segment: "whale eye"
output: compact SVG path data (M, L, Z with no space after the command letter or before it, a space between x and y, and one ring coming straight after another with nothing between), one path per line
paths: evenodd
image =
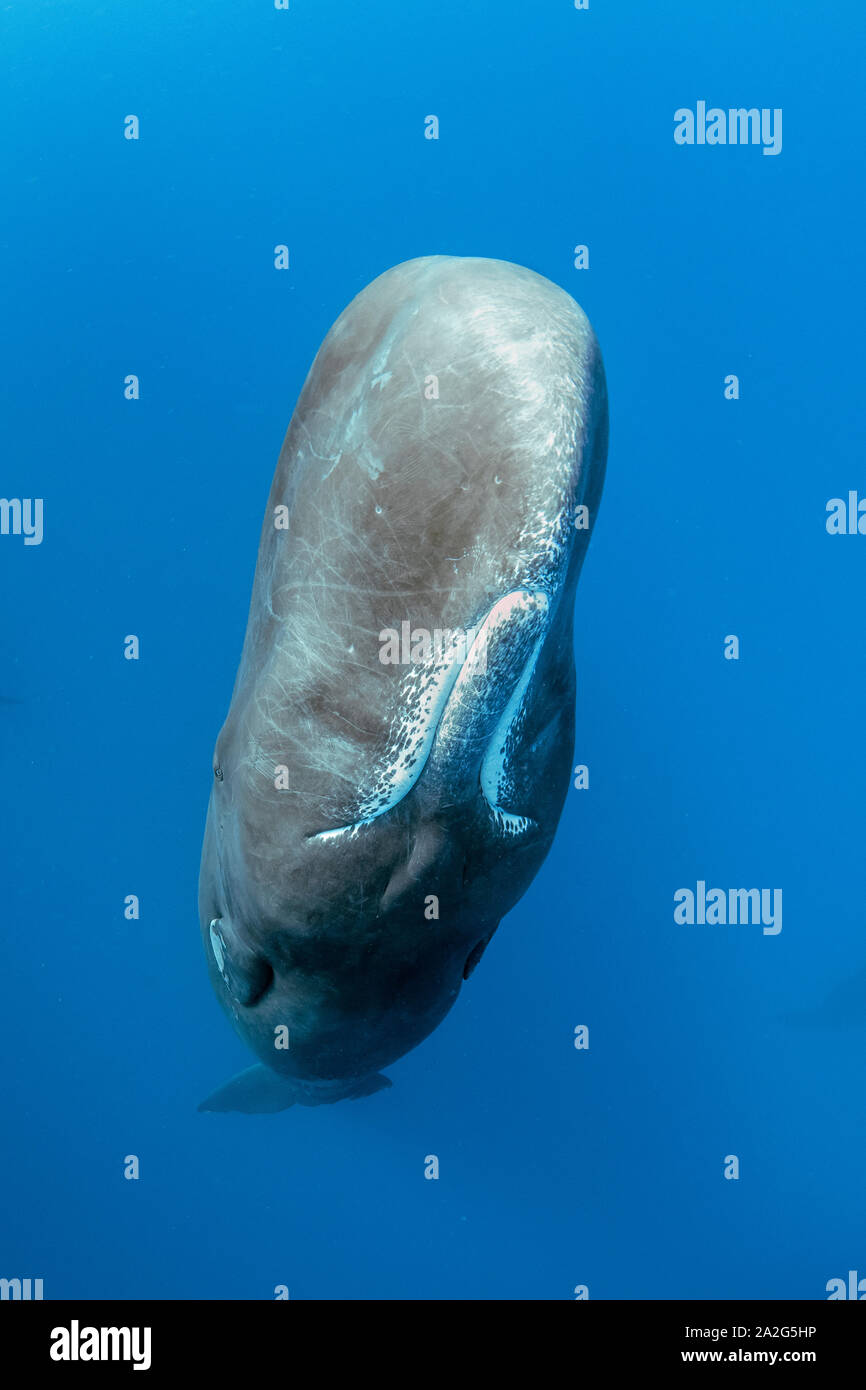
M215 779L219 781L223 781L223 771L220 765L216 763L213 770Z

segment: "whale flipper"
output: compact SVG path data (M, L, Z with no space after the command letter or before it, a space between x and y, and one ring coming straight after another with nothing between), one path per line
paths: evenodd
M197 1107L199 1111L258 1113L274 1113L288 1108L297 1103L298 1095L296 1087L263 1065L258 1064L240 1073L214 1092Z
M213 1093L197 1107L200 1112L238 1112L250 1114L274 1113L287 1109L296 1104L311 1106L364 1097L391 1086L391 1081L383 1075L375 1074L339 1083L300 1083L281 1077L269 1068L259 1064L243 1071Z

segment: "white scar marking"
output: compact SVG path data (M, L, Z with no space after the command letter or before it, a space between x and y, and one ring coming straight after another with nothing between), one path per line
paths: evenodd
M479 706L477 679L480 672L487 672L488 649L494 637L515 622L541 620L541 630L528 655L518 681L489 740L480 775L480 788L500 831L513 836L524 832L534 824L529 818L506 811L500 804L509 791L508 751L521 722L523 703L549 625L550 601L543 591L516 590L502 597L488 612L463 660L460 638L453 644L415 708L400 731L393 754L379 774L376 788L361 802L360 815L351 823L310 837L323 842L357 835L360 830L395 807L413 788L427 764L437 735L447 744L467 718L466 709Z
M220 919L216 918L211 921L209 931L211 945L218 968L221 974L225 976L225 964L222 940L218 930Z
M496 728L482 763L480 778L482 792L492 811L498 827L506 834L515 836L523 833L533 825L531 819L508 812L500 804L512 785L508 773L508 745L519 725L525 693L532 678L546 634L544 628L535 643L518 682Z

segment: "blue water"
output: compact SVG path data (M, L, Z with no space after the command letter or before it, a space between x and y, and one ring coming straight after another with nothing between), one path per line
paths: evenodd
M263 0L128 4L19 0L2 11L3 496L45 499L43 544L2 535L3 1031L0 1275L43 1277L46 1297L270 1298L284 1284L293 1298L571 1298L582 1283L592 1298L824 1297L827 1280L866 1267L866 934L864 930L864 537L826 534L826 501L865 486L862 431L862 6L852 3L570 4L292 0L288 13ZM590 789L571 791L551 855L438 1032L389 1070L394 1089L360 1102L258 1117L197 1114L197 1101L252 1060L224 1020L207 981L196 916L196 879L215 737L226 711L244 631L261 517L281 440L308 367L328 327L353 295L389 265L430 252L481 255L524 263L567 288L590 314L605 355L612 408L606 493L577 596L578 740L574 760L590 766ZM672 113L698 102L784 109L784 150L676 146ZM673 893L697 884L784 889L783 931L674 923ZM140 636L140 661L123 660L123 638ZM140 376L140 401L123 399L126 374ZM124 920L125 895L140 896L140 921ZM276 244L290 246L291 269L274 270ZM426 115L440 116L439 142L423 139ZM574 245L590 246L589 270L573 268ZM139 115L140 140L122 138L126 115ZM740 636L740 660L723 659L726 635ZM728 373L740 376L740 400L723 398ZM589 1051L573 1048L576 1025L590 1027ZM439 1156L439 1181L423 1178L426 1155ZM139 1156L140 1179L124 1179L125 1156ZM726 1155L739 1157L739 1179L724 1179Z

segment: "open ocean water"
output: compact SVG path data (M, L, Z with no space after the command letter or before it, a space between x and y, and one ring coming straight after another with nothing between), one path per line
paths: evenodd
M271 0L16 0L0 10L3 498L43 500L42 538L0 534L3 1020L0 1277L42 1277L46 1298L270 1299L284 1285L293 1299L477 1299L826 1298L828 1281L866 1267L866 1046L864 534L831 534L833 499L863 498L862 6L851 3L522 3ZM605 494L576 598L577 764L589 768L589 788L570 791L552 852L438 1031L388 1070L394 1088L365 1100L264 1116L197 1114L198 1101L253 1060L224 1019L208 983L197 923L196 886L214 740L226 713L245 627L261 520L281 441L310 363L333 319L368 282L395 263L436 252L514 260L561 284L586 309L602 345L610 393L611 439ZM782 890L774 927L675 921L675 893L701 885ZM676 143L677 110L776 112L771 144ZM140 659L123 659L127 635L139 637Z

